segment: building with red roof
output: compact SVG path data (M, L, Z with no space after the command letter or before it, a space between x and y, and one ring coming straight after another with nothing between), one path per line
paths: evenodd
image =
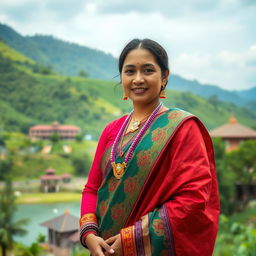
M255 140L256 138L256 131L250 128L240 124L232 114L231 116L228 123L221 126L211 131L210 132L211 137L218 137L222 138L225 143L227 153L233 150L238 149L241 143L247 140ZM242 183L238 181L236 183L236 200L240 201L242 206L243 206L244 202L246 203L251 199L255 200L256 198L256 186L255 182L247 183Z
M57 172L55 170L50 168L50 169L45 170L45 174L40 177L41 183L41 187L42 191L46 193L51 192L59 192L60 188L60 183L62 179L62 177L58 175L54 174Z
M61 184L66 183L70 183L72 177L71 175L67 173L60 175L56 175L56 170L51 168L50 168L46 170L45 169L45 174L40 177L41 183L41 190L46 193L51 192L59 192Z
M72 125L62 125L57 122L54 122L50 125L38 125L34 126L29 129L29 135L31 139L49 139L53 134L57 134L59 135L61 139L75 139L75 137L79 134L81 130L79 127Z
M228 123L214 129L210 131L210 136L214 138L215 137L219 137L223 139L225 143L226 149L226 151L231 151L237 149L242 142L246 140L252 139L256 139L256 131L239 123L238 122L234 115L231 115L231 116Z

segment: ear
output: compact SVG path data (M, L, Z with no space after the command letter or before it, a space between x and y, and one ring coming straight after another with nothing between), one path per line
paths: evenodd
M162 77L162 86L165 88L168 81L169 73L170 75L170 71L168 68L165 73Z

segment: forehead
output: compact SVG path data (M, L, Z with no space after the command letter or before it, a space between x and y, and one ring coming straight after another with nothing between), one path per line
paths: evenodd
M124 66L127 65L135 65L148 63L157 64L155 58L152 53L145 49L133 49L135 50L131 50L127 55L124 62Z

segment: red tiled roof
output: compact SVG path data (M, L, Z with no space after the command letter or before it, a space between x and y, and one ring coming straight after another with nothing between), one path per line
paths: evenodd
M217 129L214 129L209 132L211 137L231 138L244 139L256 139L256 131L250 128L240 124L237 122L234 116L231 116L229 123L226 124L216 128Z
M40 177L40 180L59 180L63 178L61 176L53 175L44 175Z
M31 127L30 130L73 130L77 131L81 129L80 128L72 125L63 125L56 127L51 126L47 125L38 125Z
M45 173L50 174L51 173L55 173L57 171L54 169L50 168L46 170L45 169Z
M36 125L30 128L30 130L73 130L77 131L81 129L80 128L74 125L61 125L57 122L54 122L50 125Z

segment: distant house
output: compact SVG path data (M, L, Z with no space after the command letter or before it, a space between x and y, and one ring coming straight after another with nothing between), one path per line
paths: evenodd
M227 153L233 150L238 149L241 143L246 140L256 139L256 131L250 128L243 125L239 124L233 114L231 116L228 123L217 128L211 131L210 132L211 137L219 137L223 139L225 143ZM256 198L256 184L254 183L245 184L238 181L236 183L236 200L243 203L241 205L245 202L247 202L252 199L255 200Z
M58 175L55 175L56 171L57 170L52 169L49 169L45 170L45 175L44 175L40 177L41 183L41 187L42 191L46 193L51 192L59 192L60 187L60 183L62 179L62 177Z
M225 143L226 149L227 152L237 149L243 141L251 139L256 139L256 131L237 122L236 118L232 114L231 116L228 123L214 129L210 131L210 136L214 138L214 137L218 137L222 138Z
M50 125L38 125L34 126L29 129L29 135L31 139L49 139L53 134L57 134L59 135L61 139L75 139L75 137L79 134L81 130L79 127L72 125L61 125L57 122L54 122Z
M80 246L79 235L79 229L80 231L79 222L79 218L76 217L70 214L69 211L65 211L63 215L56 217L50 220L44 222L39 225L49 228L48 229L48 242L45 247L49 248L49 252L50 250L52 252L54 256L71 256L72 249L77 245Z
M70 183L72 177L70 174L66 173L62 175L56 175L56 170L51 168L50 168L46 170L45 169L45 174L40 177L41 185L41 190L46 193L53 192L59 192L61 184L63 185L65 182L65 184Z

